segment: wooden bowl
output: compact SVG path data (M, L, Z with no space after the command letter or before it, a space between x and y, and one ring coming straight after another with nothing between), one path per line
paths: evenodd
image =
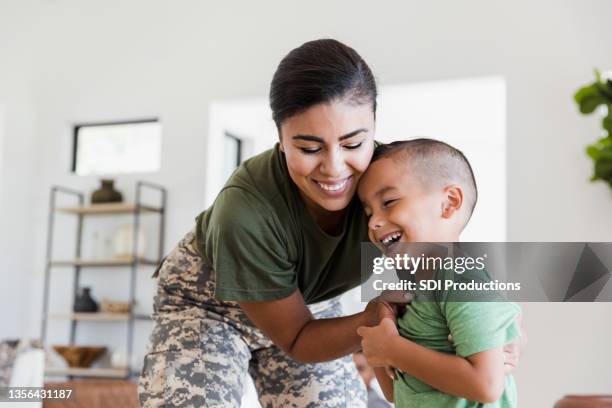
M70 367L77 368L87 368L91 366L93 362L102 356L106 352L106 347L98 346L60 346L56 345L52 347L57 353L61 355Z

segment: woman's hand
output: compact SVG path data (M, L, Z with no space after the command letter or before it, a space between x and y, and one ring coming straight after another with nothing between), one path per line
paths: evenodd
M506 375L513 373L515 371L519 364L522 352L525 350L528 341L527 334L523 326L522 321L522 313L519 313L516 319L518 325L520 330L520 337L512 343L511 343L503 347L504 357L504 371Z
M407 304L409 304L412 299L412 295L410 293L402 291L383 291L381 295L371 300L364 311L370 316L371 326L378 325L384 318L388 318L396 322L398 317L404 314Z
M507 375L512 374L517 368L519 364L522 352L525 350L528 342L527 334L522 324L522 313L519 313L516 318L516 323L518 324L520 331L520 337L511 343L508 344L503 347L504 367L504 374ZM449 333L448 340L454 347L453 337Z
M393 338L400 336L395 323L391 318L383 318L379 325L372 327L367 327L363 326L358 328L357 333L362 339L361 342L362 350L367 360L368 364L372 367L387 367L391 365L390 362L389 353L393 352L389 346Z

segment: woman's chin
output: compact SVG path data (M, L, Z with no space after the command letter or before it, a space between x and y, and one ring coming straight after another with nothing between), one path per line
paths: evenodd
M351 201L351 197L347 198L337 199L331 200L327 200L319 203L320 207L329 212L339 212L345 210L349 205Z

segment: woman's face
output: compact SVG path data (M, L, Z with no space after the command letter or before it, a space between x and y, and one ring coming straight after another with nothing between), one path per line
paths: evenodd
M281 125L281 148L285 153L289 173L294 183L298 186L307 206L316 211L324 210L332 212L343 210L347 207L355 193L360 178L370 163L374 148L374 115L370 104L355 104L340 100L316 105L283 121Z

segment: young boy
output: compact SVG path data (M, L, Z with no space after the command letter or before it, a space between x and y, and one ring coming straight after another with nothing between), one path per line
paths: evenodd
M516 407L516 389L512 376L505 376L503 346L518 338L520 332L515 320L521 309L515 304L504 302L449 302L448 292L440 291L430 300L423 301L417 289L415 300L398 320L397 327L391 319L384 319L376 328L360 327L358 333L362 338L362 347L369 364L375 368L377 378L387 399L400 407ZM470 164L460 151L444 143L429 139L417 139L384 145L377 148L370 166L360 182L358 193L369 218L369 239L386 253L398 242L456 242L471 216L477 199L477 190ZM416 276L428 274L438 278L452 276L454 271L417 271ZM394 368L396 373L393 383L386 372L387 367Z

